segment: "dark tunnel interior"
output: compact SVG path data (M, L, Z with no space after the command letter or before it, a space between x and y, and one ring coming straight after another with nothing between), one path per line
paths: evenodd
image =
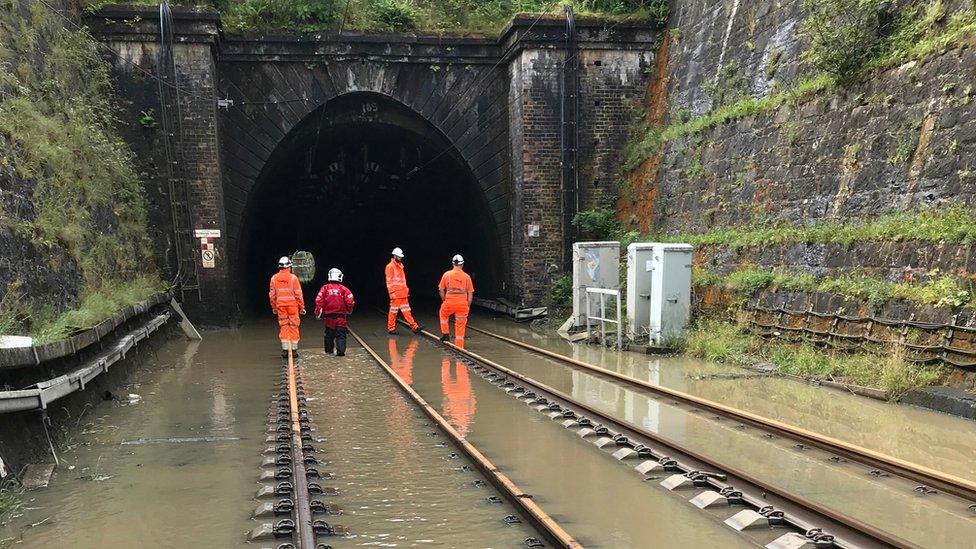
M316 264L315 280L303 288L309 303L333 266L342 269L347 284L362 304L386 304L384 268L395 245L404 249L406 270L412 298L419 304L436 299L436 284L456 252L465 256L465 268L475 281L476 295L493 296L504 275L504 266L486 199L473 175L443 136L412 110L376 94L355 94L337 98L312 113L279 145L255 186L244 227L242 272L238 272L239 282L245 284L251 313L267 312L267 285L279 257L303 249L313 253Z

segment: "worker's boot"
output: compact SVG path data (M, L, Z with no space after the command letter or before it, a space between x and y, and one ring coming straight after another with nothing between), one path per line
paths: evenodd
M395 328L394 330L390 330L388 333L388 335L399 335L399 333Z
M445 342L449 341L450 337L450 334L448 333L443 333L439 339L441 342Z
M282 350L281 353L281 358L287 360L288 356L288 351L286 350Z

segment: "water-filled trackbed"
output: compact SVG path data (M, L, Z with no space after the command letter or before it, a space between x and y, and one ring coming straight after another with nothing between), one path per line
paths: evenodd
M965 501L948 496L920 496L915 483L895 478L876 478L868 474L870 469L856 464L830 463L831 455L817 450L796 448L793 441L781 438L769 439L753 429L743 430L734 422L694 413L654 395L507 344L475 332L467 340L467 348L612 415L674 440L832 508L880 527L921 545L968 547L976 534L976 522ZM656 382L668 366L658 363L658 371L649 370L646 363L652 359L635 354L636 360L600 361L596 352L596 364L631 376ZM494 329L503 328L509 337L531 339L538 345L540 338L505 321L489 322L479 317L474 324ZM615 358L630 355L607 352L602 356ZM737 380L743 385L754 380ZM588 353L583 345L580 354Z
M242 547L257 521L251 518L266 438L267 407L281 369L271 322L258 322L238 330L207 332L201 344L171 341L143 360L120 393L139 393L135 403L102 402L83 419L48 490L28 493L25 513L0 530L0 547L131 547L134 540L147 547ZM305 323L301 361L308 408L321 442L319 469L334 474L321 482L339 492L328 500L345 511L328 521L346 526L352 535L329 540L334 547L379 546L515 547L540 534L525 523L512 524L504 517L518 514L359 346L352 342L345 358L324 355L319 325ZM713 515L689 505L686 497L667 491L576 434L483 379L443 346L411 334L388 338L381 316L365 313L354 316L353 327L393 370L585 547L755 546L755 535L736 534ZM942 494L923 496L901 478L872 478L860 464L831 463L820 449L799 450L786 438L765 439L757 430L689 410L639 390L470 331L466 347L612 416L667 437L825 505L884 528L923 546L968 547L976 536L976 518L956 499ZM472 324L576 355L597 365L823 432L886 451L887 433L899 439L902 457L927 457L930 465L972 479L973 425L876 411L889 406L787 381L762 378L728 379L729 368L701 363L692 365L581 346L566 347L512 323L475 316ZM876 432L837 418L846 413L857 422L876 422ZM884 424L888 415L901 431Z
M356 324L356 329L368 344L382 353L392 368L513 480L585 546L625 547L672 546L733 546L749 544L726 527L673 495L649 485L631 468L617 462L601 451L472 373L460 360L431 343L412 336L387 337L381 319L361 319Z

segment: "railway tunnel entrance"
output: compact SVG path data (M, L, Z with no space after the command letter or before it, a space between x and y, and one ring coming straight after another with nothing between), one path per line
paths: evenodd
M246 211L238 281L245 286L251 312L263 313L267 306L267 281L279 257L301 249L314 253L317 269L314 281L305 287L306 296L315 292L332 266L345 272L345 281L360 300L381 302L386 299L383 270L394 245L404 248L412 296L417 299L434 298L440 274L450 266L451 256L461 252L480 296L495 295L505 275L505 258L497 239L487 201L475 176L447 139L419 114L389 97L375 93L355 92L337 97L310 113L279 144L260 173Z

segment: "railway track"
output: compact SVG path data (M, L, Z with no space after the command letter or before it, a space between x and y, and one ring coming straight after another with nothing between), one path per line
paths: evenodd
M272 445L265 450L260 481L264 484L255 497L262 502L254 513L256 519L273 519L273 522L263 522L251 532L249 539L255 542L274 541L277 549L316 549L328 547L317 540L321 537L349 534L345 527L332 524L316 516L341 514L341 509L325 503L324 496L335 495L335 490L322 487L320 480L331 476L317 469L323 463L315 456L318 450L314 445L313 430L306 404L306 396L301 377L301 368L289 350L287 363L283 364L279 380L279 390L272 397L268 420L268 433L267 442Z
M408 384L398 376L386 361L362 338L353 330L349 330L353 337L401 389L449 437L454 445L462 451L482 473L535 528L546 540L555 546L570 549L580 548L583 546L565 530L532 499L532 495L525 492L503 473L472 444L468 441L420 395ZM528 547L542 547L539 541L530 537L523 542Z
M631 465L648 480L659 480L664 489L681 494L687 490L691 491L689 502L705 511L718 514L725 524L740 532L766 528L778 533L766 546L772 548L801 547L913 547L917 545L866 522L839 512L755 476L744 470L719 461L637 425L613 416L542 383L473 352L439 340L437 335L424 330L423 334L432 344L441 346L453 353L474 372L526 404L570 429L575 429L581 438L591 440L599 447L612 449L614 458Z
M469 325L469 329L531 352L551 359L575 369L580 369L668 400L672 404L680 404L757 428L763 431L794 440L799 444L815 447L847 460L863 464L885 475L894 475L922 484L918 487L940 491L960 498L971 504L976 503L976 482L890 456L837 439L705 399L641 380L517 340Z

